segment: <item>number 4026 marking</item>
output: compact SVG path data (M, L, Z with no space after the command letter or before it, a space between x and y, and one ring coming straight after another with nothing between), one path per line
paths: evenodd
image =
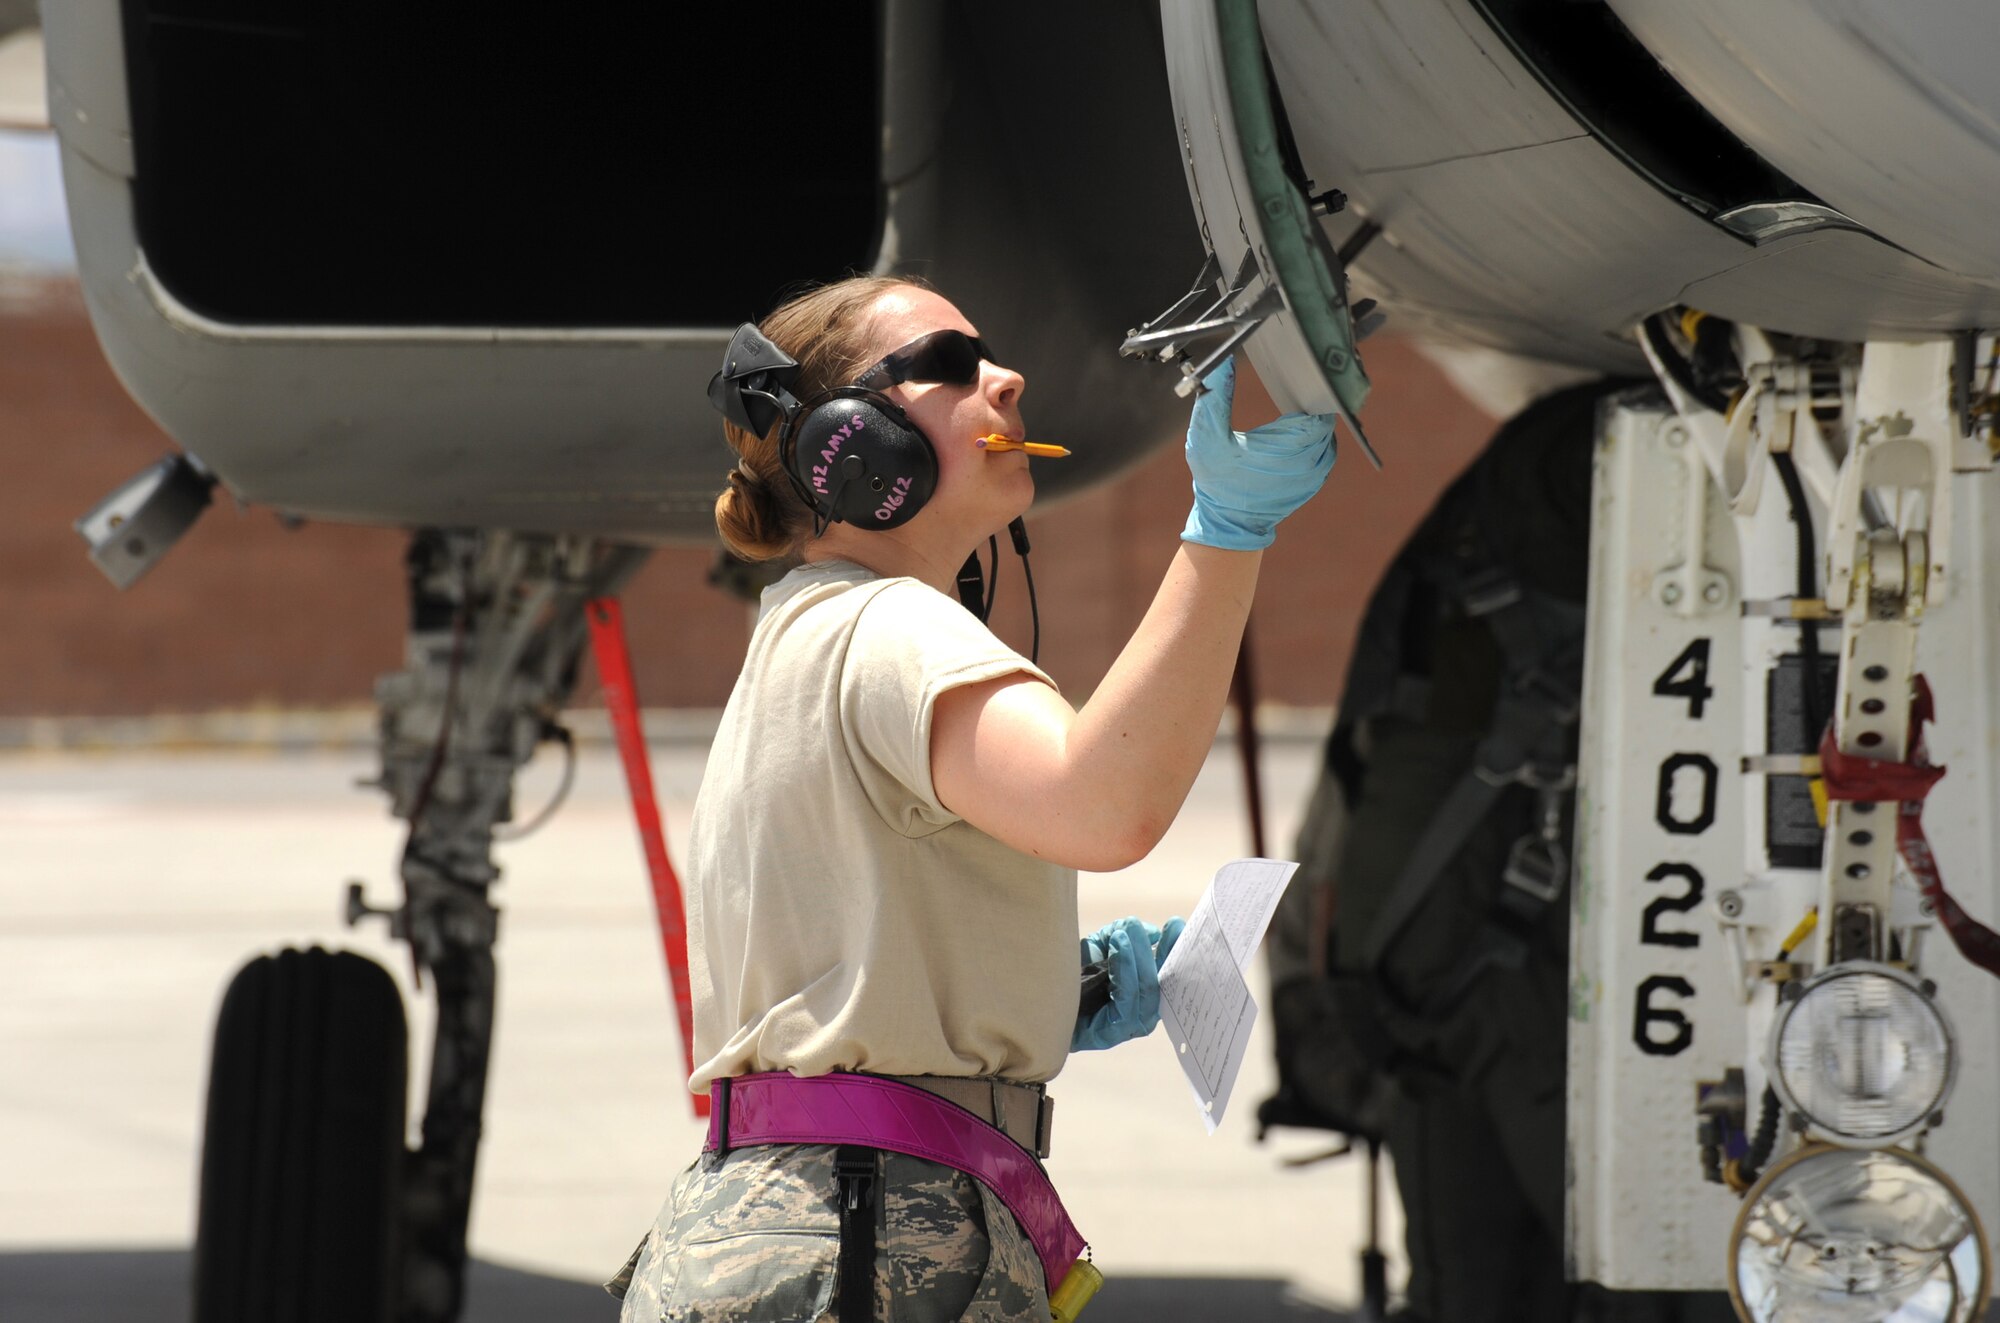
M1696 720L1703 718L1707 702L1715 693L1707 681L1711 642L1708 637L1700 637L1689 643L1660 674L1653 683L1652 693L1657 696L1682 699L1688 702L1688 718Z
M1664 975L1653 975L1643 980L1636 989L1633 1037L1640 1050L1650 1055L1671 1056L1685 1051L1694 1041L1694 1025L1683 1012L1673 1007L1658 1008L1651 1004L1656 993L1669 992L1691 999L1695 994L1694 986L1683 977ZM1665 1028L1665 1036L1655 1037L1655 1027Z
M1657 774L1655 822L1668 835L1684 837L1702 835L1715 823L1719 770L1713 759L1698 753L1673 753L1663 760ZM1697 993L1689 979L1674 975L1654 974L1641 979L1634 991L1633 1041L1642 1052L1656 1056L1675 1056L1692 1046L1695 1029L1687 1014L1673 1005L1655 1006L1655 999L1664 996L1692 999ZM1640 943L1675 948L1692 948L1700 945L1699 931L1665 929L1660 923L1666 914L1691 912L1703 898L1704 884L1700 872L1689 864L1662 862L1645 875L1648 883L1681 882L1680 891L1658 894L1643 908ZM1704 636L1691 641L1657 676L1650 691L1656 696L1686 702L1689 720L1702 720L1714 691L1708 676L1712 640ZM1692 814L1676 811L1674 789L1676 781L1690 771L1697 777L1698 806Z

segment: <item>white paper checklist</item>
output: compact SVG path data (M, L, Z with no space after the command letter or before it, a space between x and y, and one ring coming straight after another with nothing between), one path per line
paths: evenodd
M1255 858L1232 861L1217 872L1160 971L1161 1020L1194 1093L1208 1132L1213 1133L1223 1116L1246 1050L1257 1012L1245 975L1280 899L1298 865L1289 861Z

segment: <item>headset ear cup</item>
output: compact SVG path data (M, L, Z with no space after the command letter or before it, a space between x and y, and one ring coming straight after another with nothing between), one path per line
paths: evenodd
M877 393L844 387L817 399L796 426L791 453L792 474L819 512L830 521L843 521L862 529L886 530L906 524L931 497L937 483L937 460L931 443L897 406Z

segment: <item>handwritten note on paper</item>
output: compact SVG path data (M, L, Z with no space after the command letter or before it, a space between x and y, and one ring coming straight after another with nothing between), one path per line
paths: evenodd
M1161 1018L1195 1095L1207 1130L1212 1134L1222 1120L1258 1011L1244 976L1297 864L1288 861L1245 859L1231 862L1219 870L1189 918L1186 929L1161 970Z
M1212 902L1238 969L1247 972L1283 893L1299 865L1295 862L1265 859L1244 859L1231 862L1218 872L1204 898Z

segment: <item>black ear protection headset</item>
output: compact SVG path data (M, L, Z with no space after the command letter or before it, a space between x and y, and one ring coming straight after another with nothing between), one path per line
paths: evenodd
M908 522L934 495L938 474L937 454L930 440L897 405L878 392L858 385L831 388L802 402L793 391L799 364L748 322L738 327L725 353L723 366L711 379L706 393L713 407L754 436L763 437L778 423L780 466L795 491L813 513L815 538L832 522L846 522L861 529L890 530ZM956 579L961 602L984 622L990 617L997 584L997 539L989 539L990 575L983 575L975 552ZM1039 658L1039 621L1024 521L1017 518L1008 527L1026 579L1033 629L1030 659ZM974 339L982 358L986 348Z
M813 513L815 537L831 522L845 522L863 529L887 530L903 525L922 508L935 491L938 469L934 446L903 410L879 392L856 386L835 387L802 402L792 391L799 365L748 322L738 328L708 389L709 401L732 421L758 437L766 434L778 422L780 465L793 488Z

